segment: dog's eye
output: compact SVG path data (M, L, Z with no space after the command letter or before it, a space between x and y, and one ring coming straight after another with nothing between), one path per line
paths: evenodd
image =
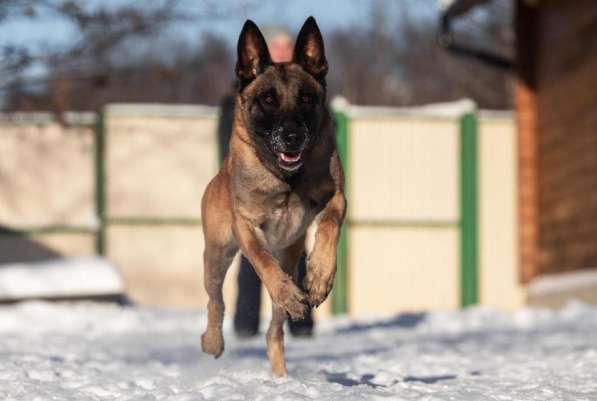
M269 95L266 95L263 100L264 100L265 103L269 104L273 104L274 101L273 96Z

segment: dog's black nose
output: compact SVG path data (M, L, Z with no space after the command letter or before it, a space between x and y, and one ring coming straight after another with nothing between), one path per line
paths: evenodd
M295 132L290 132L285 135L284 140L285 144L288 146L293 146L300 145L302 140L301 135Z

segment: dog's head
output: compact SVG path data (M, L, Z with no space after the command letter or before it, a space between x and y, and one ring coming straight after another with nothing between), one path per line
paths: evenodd
M320 134L322 121L326 112L325 99L326 92L325 77L328 67L324 51L323 39L314 18L310 16L304 24L296 40L292 61L285 63L273 63L265 41L258 27L248 19L242 29L238 43L238 59L236 67L236 74L239 80L240 112L246 128L254 143L261 159L278 169L285 175L291 175L299 170L310 150Z

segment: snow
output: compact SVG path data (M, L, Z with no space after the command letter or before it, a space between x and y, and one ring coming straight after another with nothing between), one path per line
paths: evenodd
M96 257L82 257L25 263L0 264L0 301L17 300L29 298L77 297L86 296L116 295L124 293L124 285L121 277L115 266L105 259Z
M435 118L433 117L446 118L457 118L462 116L463 114L475 111L477 106L471 99L462 99L454 101L428 104L418 106L406 107L380 106L362 106L350 104L344 97L336 96L331 100L331 105L334 110L341 111L352 117L363 117L367 118L376 117L401 117L405 118L412 117L418 118L422 117Z
M95 303L57 304L31 302L0 307L0 400L170 400L174 401L209 400L426 400L597 400L597 307L575 302L561 310L523 309L508 313L485 307L476 307L460 311L436 311L419 314L402 314L388 319L352 319L342 317L322 321L313 340L286 338L289 378L274 378L269 371L263 336L247 341L235 340L228 320L225 325L226 351L218 361L200 351L199 338L205 326L204 311L137 308Z
M536 278L528 285L528 292L530 296L538 296L555 294L587 288L597 287L597 272L593 269L589 269L585 270L580 270L548 275L544 275Z

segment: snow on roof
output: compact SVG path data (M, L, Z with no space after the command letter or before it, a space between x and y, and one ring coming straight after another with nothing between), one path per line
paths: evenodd
M466 113L476 111L476 103L470 99L462 99L457 101L436 103L410 107L365 106L352 105L344 97L336 97L331 100L331 105L334 110L345 112L350 117L429 117L452 118L457 118Z
M21 124L47 124L56 122L56 115L49 112L13 112L9 113L0 113L0 123ZM70 111L63 114L64 121L68 124L73 125L92 125L96 123L97 119L97 114L93 112L72 112Z
M216 118L219 114L219 107L190 104L172 104L150 103L113 103L105 106L105 112L112 116L120 116L159 117L189 117L193 118L200 117L211 117Z

